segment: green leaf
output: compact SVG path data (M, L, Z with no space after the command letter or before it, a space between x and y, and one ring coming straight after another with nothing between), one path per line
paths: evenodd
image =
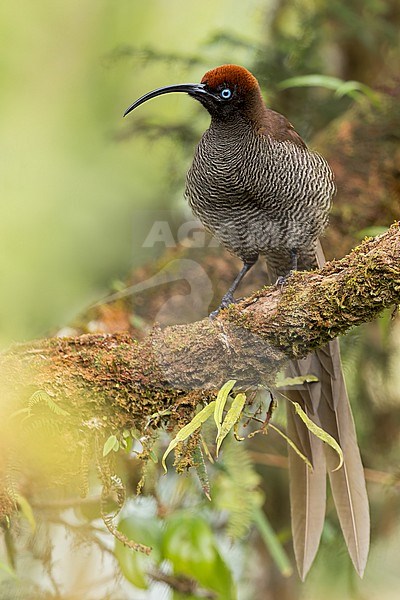
M231 429L232 429L239 419L243 410L246 400L246 395L243 393L239 393L234 399L230 408L227 413L225 418L221 426L217 435L216 441L217 445L216 451L217 457L222 442Z
M162 458L162 465L166 473L167 469L165 462L168 455L179 443L185 440L195 431L213 414L215 407L216 402L214 400L204 408L185 426L180 430L178 432L174 439L170 443L167 449Z
M240 436L239 433L239 424L237 421L234 426L234 436L237 442L238 441L243 441L247 438L246 437Z
M220 600L236 600L236 591L231 571L219 552L213 530L204 517L199 514L180 512L173 515L165 520L165 526L163 538L163 556L170 561L175 575L184 575L196 580L200 586L217 592L216 597Z
M215 485L213 489L213 501L217 510L222 510L227 519L226 532L229 537L235 540L242 540L247 533L253 522L253 514L255 507L263 506L264 498L262 492L259 487L261 480L247 451L244 444L239 444L230 436L224 441L224 454L215 478Z
M69 412L61 408L50 396L46 391L42 390L38 390L32 394L28 401L28 409L30 413L33 406L42 402L42 403L46 404L49 409L55 414L59 416L69 416Z
M27 499L23 495L15 493L15 498L20 508L21 512L30 525L33 532L35 532L36 528L36 523L32 508Z
M230 392L233 388L237 380L228 380L221 388L218 393L217 398L215 404L214 419L217 426L218 432L217 436L220 434L223 414L223 411L227 401L228 396Z
M119 448L119 443L117 437L114 435L110 435L108 439L106 441L103 447L103 457L107 456L112 450L117 451Z
M341 87L345 82L340 79L335 77L318 74L311 74L289 78L282 81L277 85L278 89L286 89L296 87L321 87L335 91Z
M341 97L347 95L357 99L357 96L364 95L370 99L374 104L378 102L378 97L377 93L368 86L358 81L351 80L349 81L343 81L341 85L336 89L335 94L336 96Z
M127 580L140 589L147 589L149 586L149 581L147 576L147 572L152 570L155 564L161 563L161 555L160 551L161 543L161 525L159 520L155 517L146 517L133 515L119 521L118 529L124 536L141 544L152 547L152 551L150 555L134 551L116 539L115 550L115 556L119 563L122 572Z
M203 455L205 455L210 463L213 464L215 462L213 458L205 440L203 436L200 436L200 438L202 449Z
M387 227L381 226L375 225L377 226L371 226L363 229L357 232L356 235L357 239L362 240L366 237L375 237L382 234L387 231Z
M308 458L303 454L297 446L287 435L274 425L270 422L267 427L269 427L275 431L282 437L285 439L288 444L298 455L307 465L312 471L312 465Z
M277 388L289 387L292 386L301 385L305 383L317 382L318 378L314 375L310 374L306 374L301 376L293 377L278 378L275 384L276 389Z
M156 464L158 463L158 457L156 453L153 449L150 449L149 452L149 457L155 465Z
M290 577L292 574L292 567L289 559L284 549L266 516L260 508L255 508L253 515L253 521L257 528L278 569L284 577Z
M303 410L299 404L295 402L291 401L294 407L296 412L307 427L313 434L321 440L326 443L336 451L339 457L339 465L332 471L336 471L342 467L344 459L343 452L341 448L337 442L331 435L321 428L314 423Z
M358 81L345 81L339 78L329 76L320 74L310 74L291 78L290 78L280 82L277 87L280 89L286 89L296 87L321 87L334 91L336 96L340 97L347 95L357 100L362 96L366 96L375 105L379 103L379 95L370 87Z
M195 469L201 485L203 491L208 500L211 501L210 490L210 484L208 475L201 446L199 442L194 451L192 456Z

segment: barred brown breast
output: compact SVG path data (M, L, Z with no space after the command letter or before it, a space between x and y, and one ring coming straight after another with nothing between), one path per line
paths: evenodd
M297 252L298 268L306 269L315 267L315 252L316 242L326 227L332 198L335 190L332 171L327 163L320 155L289 139L276 140L273 136L274 130L265 126L261 131L257 123L238 113L229 122L213 119L210 127L203 136L196 150L193 162L188 174L185 194L193 211L209 231L215 235L230 252L238 256L246 263L254 262L262 254L277 277L287 275L292 265L292 253ZM272 125L279 115L267 109L269 121Z

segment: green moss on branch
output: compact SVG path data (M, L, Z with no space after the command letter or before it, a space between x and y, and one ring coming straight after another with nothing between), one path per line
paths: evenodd
M207 319L194 323L154 329L146 339L138 343L127 334L103 335L85 335L69 338L53 338L15 346L0 356L0 380L3 459L3 472L26 445L31 450L24 460L25 482L40 488L40 481L47 478L53 485L78 476L83 489L90 457L99 456L105 441L110 434L122 436L122 431L135 429L138 436L151 436L160 427L173 429L188 422L199 404L208 402L226 380L235 379L243 386L255 386L273 381L276 373L288 358L301 357L358 324L375 319L384 308L400 302L400 227L396 223L379 238L366 240L342 260L329 263L319 271L294 274L282 291L272 287L264 289L224 311L213 321ZM33 394L39 390L50 399L47 407L35 406L36 420L22 420L19 428L13 427L12 413L19 410L26 411ZM0 516L6 514L15 503L7 488L0 485ZM54 416L49 420L46 409L53 407ZM49 443L48 453L42 449Z
M287 358L300 357L354 326L373 319L385 308L400 301L400 228L395 223L384 235L365 241L342 260L330 262L320 271L294 274L282 291L272 287L263 290L224 311L213 321L207 319L194 323L169 327L163 330L156 327L144 341L137 342L126 334L104 335L85 335L74 338L52 338L14 347L0 358L3 386L8 382L30 393L39 388L61 399L66 406L74 405L88 417L97 412L118 411L142 422L155 412L181 402L192 390L213 391L229 378L235 378L245 385L253 385L269 381Z

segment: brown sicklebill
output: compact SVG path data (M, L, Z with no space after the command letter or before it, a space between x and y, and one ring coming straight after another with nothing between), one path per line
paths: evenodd
M324 158L309 149L285 117L265 106L257 79L245 68L234 65L223 65L207 72L199 83L179 84L160 88L143 95L126 110L125 115L149 99L171 92L183 92L197 100L206 108L211 117L211 123L199 142L187 178L185 195L194 213L208 230L220 240L227 250L243 260L242 269L223 298L220 307L210 315L215 318L219 311L235 301L233 295L242 278L261 256L265 257L271 283L285 280L292 270L310 270L322 265L324 258L318 239L324 231L335 190L333 173ZM339 455L312 433L295 413L292 402L287 402L287 435L311 462L312 471L296 452L289 447L291 516L294 550L300 577L304 579L316 555L324 523L326 502L326 475L328 471L333 497L347 547L355 568L361 577L368 557L370 524L369 511L363 468L357 443L355 428L341 367L339 341L335 339L302 360L290 361L289 372L292 377L314 374L319 380L285 392L286 396L299 403L310 419L336 439L343 451L344 465L336 470Z

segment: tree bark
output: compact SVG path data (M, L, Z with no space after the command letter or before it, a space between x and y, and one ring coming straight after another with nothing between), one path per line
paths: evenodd
M2 388L12 385L14 391L41 389L64 404L76 401L77 397L87 396L107 399L102 404L144 417L164 408L167 396L176 400L194 390L216 390L228 379L233 377L244 387L271 382L287 358L301 357L354 326L373 319L384 309L400 301L400 228L395 223L385 234L364 242L343 259L329 263L321 270L293 274L282 290L268 287L221 312L214 322L208 319L185 325L177 325L162 329L155 327L147 338L139 343L126 334L102 335L84 335L74 338L52 338L15 346L1 356ZM92 405L87 412L92 414Z
M343 259L327 263L322 270L294 273L282 288L268 287L221 312L213 322L208 318L189 324L154 329L139 343L126 333L51 338L14 346L0 356L1 429L0 444L0 517L7 515L15 502L14 487L28 497L58 485L78 486L84 495L87 485L87 475L93 455L101 458L104 442L112 434L121 439L124 431L135 431L138 438L147 439L162 426L172 430L187 423L192 417L198 405L209 402L224 382L233 378L245 389L273 383L277 373L288 359L303 356L354 326L374 319L383 309L400 302L400 227L396 222L387 232L376 238L366 240ZM11 481L15 472L23 472L17 483ZM106 463L101 473L109 472L110 466Z

